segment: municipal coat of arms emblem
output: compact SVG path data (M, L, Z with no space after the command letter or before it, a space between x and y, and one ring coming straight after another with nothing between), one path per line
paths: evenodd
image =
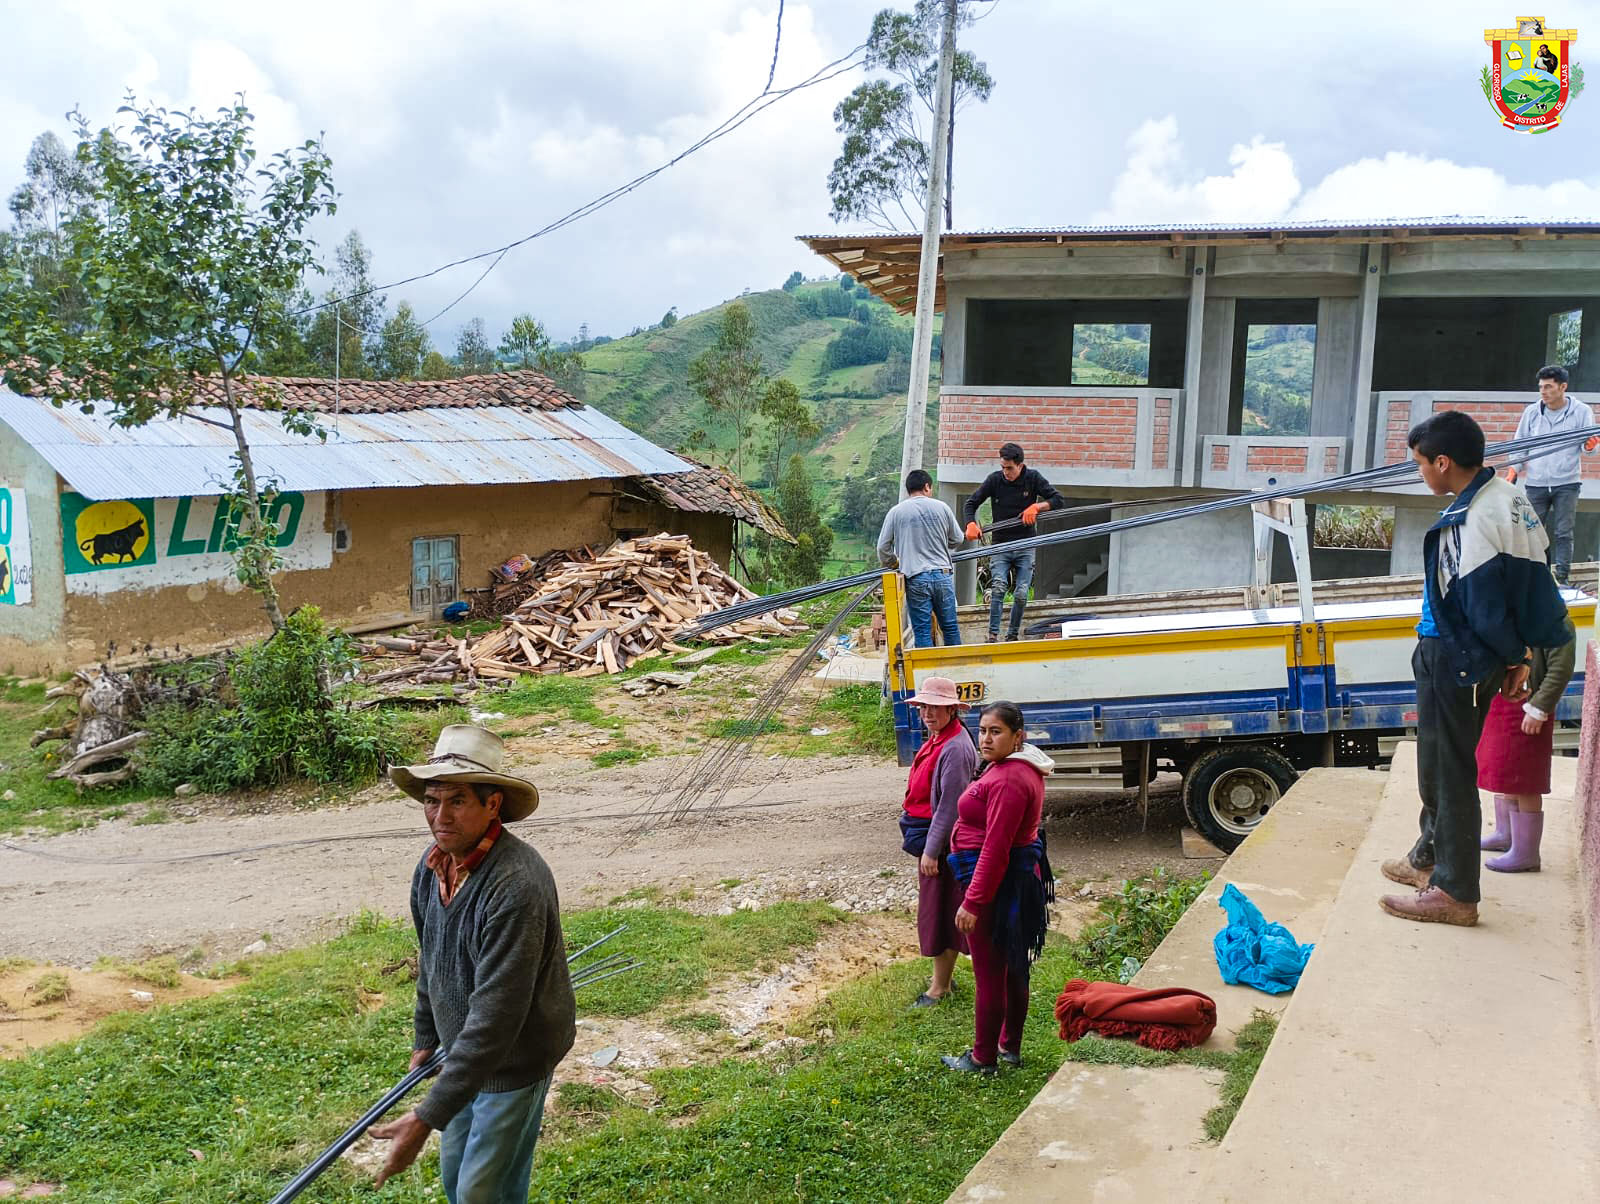
M1546 132L1560 124L1566 106L1583 89L1583 69L1569 58L1578 33L1575 29L1547 29L1543 17L1518 17L1514 28L1484 30L1484 39L1490 48L1490 63L1481 73L1482 88L1504 127L1532 134Z

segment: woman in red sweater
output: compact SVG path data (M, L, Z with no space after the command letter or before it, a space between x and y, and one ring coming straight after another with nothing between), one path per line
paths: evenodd
M979 726L979 750L985 764L979 776L960 798L949 857L950 867L965 893L954 924L968 939L976 986L975 1037L971 1050L941 1059L950 1068L964 1073L995 1074L997 1059L1020 1067L1022 1034L1028 1008L1030 966L1043 949L1054 888L1040 824L1045 776L1054 767L1050 757L1026 742L1025 720L1017 705L997 701L982 709Z

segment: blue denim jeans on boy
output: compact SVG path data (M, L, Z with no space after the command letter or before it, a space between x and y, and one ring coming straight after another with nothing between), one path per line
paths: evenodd
M1556 576L1562 583L1566 583L1573 555L1575 522L1581 482L1547 487L1527 485L1526 493L1549 538L1549 561Z
M946 646L960 645L961 639L958 626L953 572L946 570L928 570L905 579L907 605L917 647L931 647L934 643L932 629L933 617L937 616L944 642Z
M441 1135L440 1162L441 1181L449 1204L528 1204L534 1149L539 1136L545 1099L551 1080L547 1078L524 1089L506 1092L480 1092L447 1126Z
M1014 599L1010 612L1008 638L1015 639L1019 638L1024 608L1031 586L1035 560L1035 549L999 551L990 557L991 579L989 625L989 637L991 642L998 639L1008 580L1014 575Z

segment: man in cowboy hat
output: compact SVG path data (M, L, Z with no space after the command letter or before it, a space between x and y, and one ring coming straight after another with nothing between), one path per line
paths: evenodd
M448 1204L492 1204L527 1200L534 1149L553 1070L573 1045L575 1009L553 876L539 853L502 827L535 811L539 792L529 781L501 772L504 748L499 736L472 724L443 728L428 763L390 769L391 781L422 805L434 842L414 871L410 901L420 947L411 1067L419 1066L442 1044L448 1051L441 1072L425 1098L402 1118L372 1130L373 1136L395 1142L377 1179L378 1185L412 1165L433 1129L441 1131L440 1174Z

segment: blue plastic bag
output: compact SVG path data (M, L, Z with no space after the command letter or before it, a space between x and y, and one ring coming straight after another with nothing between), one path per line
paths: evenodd
M1230 984L1242 983L1273 994L1294 990L1315 946L1298 944L1291 933L1281 924L1266 922L1257 906L1231 882L1220 895L1219 904L1228 915L1228 923L1214 938L1215 956L1224 982Z

